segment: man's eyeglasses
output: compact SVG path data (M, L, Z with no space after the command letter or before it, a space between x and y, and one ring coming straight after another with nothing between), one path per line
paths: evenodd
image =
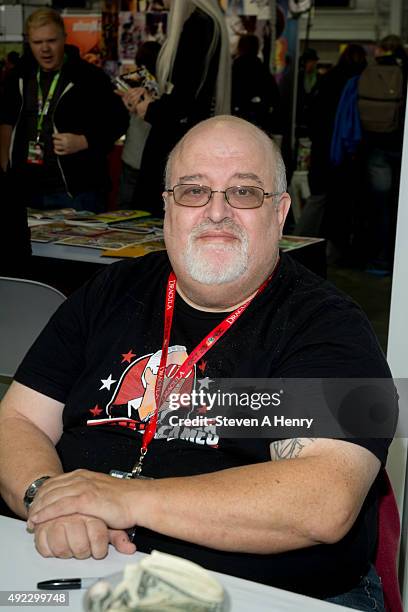
M167 193L172 193L176 204L188 207L202 207L209 203L213 193L223 193L227 202L231 207L239 209L251 209L261 207L265 198L267 198L281 195L281 192L265 192L261 187L253 186L231 186L224 190L213 190L207 186L196 184L177 184L171 189L166 189Z

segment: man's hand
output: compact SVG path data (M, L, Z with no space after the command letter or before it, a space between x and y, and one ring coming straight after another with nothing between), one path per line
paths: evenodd
M133 554L137 548L131 543L125 531L108 529L105 523L100 519L79 514L73 514L68 516L50 520L37 526L34 532L36 548L41 555L45 557L70 558L85 559L90 557L101 559L107 555L109 543L113 545L118 552L125 554Z
M53 135L54 152L58 155L67 155L76 153L80 151L88 148L88 143L86 138L84 135L80 135L69 133L57 133Z
M134 505L134 494L136 486L143 489L145 482L141 480L133 480L117 479L108 475L86 470L81 469L55 477L44 483L39 490L30 509L28 524L36 527L41 523L60 517L78 513L98 517L112 529L124 529L132 527L136 522L132 512Z
M147 111L148 106L153 99L146 89L142 87L132 88L125 92L118 90L115 91L121 97L124 104L128 111L135 114L143 119Z

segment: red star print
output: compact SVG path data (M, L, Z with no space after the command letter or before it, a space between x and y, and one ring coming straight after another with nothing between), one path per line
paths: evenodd
M132 350L129 350L129 352L125 354L121 354L123 358L121 363L128 362L126 363L130 363L134 356L135 358L136 354L133 353Z
M96 406L92 409L89 409L89 412L95 417L100 415L103 411L104 410L100 409L98 405L94 405Z
M206 367L207 363L205 360L201 360L201 361L198 365L199 370L200 370L203 374Z

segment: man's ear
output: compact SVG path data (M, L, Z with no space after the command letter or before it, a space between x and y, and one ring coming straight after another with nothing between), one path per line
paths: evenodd
M162 198L163 198L164 205L163 207L164 211L166 211L168 200L168 194L165 190L162 194Z
M285 221L290 208L291 203L291 199L289 194L285 191L280 197L277 210L279 226L280 228L280 237L281 239Z

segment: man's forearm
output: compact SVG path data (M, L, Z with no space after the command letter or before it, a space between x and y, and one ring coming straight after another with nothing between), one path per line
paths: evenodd
M147 482L144 493L135 506L135 523L169 536L217 549L239 552L275 553L313 545L342 537L344 531L348 530L348 521L356 518L348 516L341 501L332 505L333 497L326 494L331 485L334 490L343 494L342 488L338 489L334 479L320 470L317 458L307 458L299 466L299 461L273 462L231 469L204 475ZM315 477L320 472L319 479Z
M297 439L298 445L289 444L293 439L271 444L272 461L190 477L147 481L138 504L131 506L136 523L167 535L217 549L240 552L277 553L320 543L333 543L341 539L351 528L380 467L379 461L369 450L344 441Z
M320 543L332 543L342 538L353 525L366 495L379 469L379 460L367 450L345 442L320 440L304 450L309 456L260 463L202 475L152 480L119 480L106 475L85 470L78 470L50 480L39 491L30 514L33 525L74 512L99 517L111 528L122 529L135 525L148 528L168 536L216 549L236 552L275 553Z
M22 517L26 517L27 513L23 501L25 491L31 482L40 477L46 475L53 476L64 472L52 441L39 429L25 418L15 417L5 417L0 424L0 493L4 500L15 513Z

